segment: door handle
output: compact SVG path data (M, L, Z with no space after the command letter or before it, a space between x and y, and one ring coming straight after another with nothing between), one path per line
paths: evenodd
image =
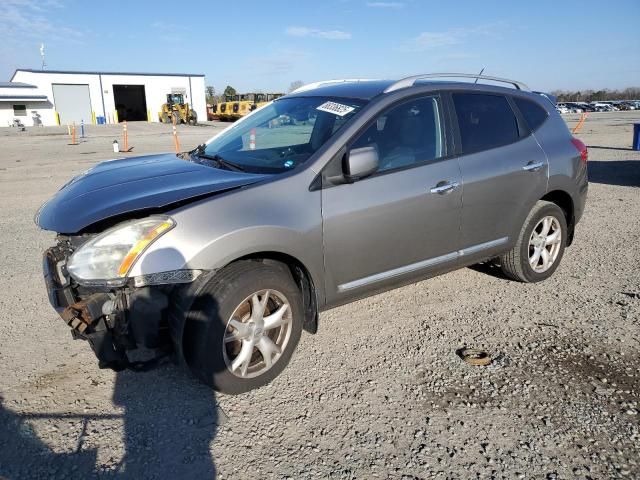
M459 182L453 182L441 184L442 182L439 183L439 184L434 187L430 188L430 192L436 194L444 194L454 190L455 189L459 186Z
M540 161L538 162L530 162L526 165L522 167L524 171L529 171L534 172L539 170L544 166L544 162Z

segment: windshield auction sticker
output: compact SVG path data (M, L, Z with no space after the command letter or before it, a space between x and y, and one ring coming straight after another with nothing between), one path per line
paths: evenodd
M334 114L342 117L343 116L355 110L356 108L345 105L338 103L327 101L321 105L316 108L318 110Z

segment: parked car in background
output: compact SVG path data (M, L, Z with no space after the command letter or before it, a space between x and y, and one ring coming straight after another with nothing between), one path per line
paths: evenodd
M129 158L100 163L69 181L37 213L35 221L42 229L57 232L56 244L44 253L44 273L50 302L78 339L88 340L102 368L122 369L132 366L127 353L141 347L174 351L178 360L203 382L222 392L236 394L259 387L273 380L287 365L304 330L316 333L319 312L412 282L485 261L492 261L512 280L535 283L549 278L558 268L584 210L587 192L587 147L573 136L550 102L517 81L472 75L446 75L469 81L442 81L441 75L419 75L395 81L330 81L307 85L256 110L190 152ZM492 86L481 82L500 82L515 88Z
M583 113L583 109L581 105L577 103L573 102L568 102L564 104L570 109L571 113Z
M620 101L622 102L618 102L614 105L621 111L628 111L635 110L635 105L630 102L626 101Z
M592 102L591 105L597 112L602 112L609 111L609 107L610 108L608 104L606 104L598 102Z
M597 109L588 103L580 102L576 104L584 111L582 112L595 112L596 110Z
M616 110L611 103L599 102L594 104L595 107L600 111L604 112L608 112L615 111Z
M562 103L558 103L557 105L556 103L556 109L559 113L564 114L572 113L569 107Z

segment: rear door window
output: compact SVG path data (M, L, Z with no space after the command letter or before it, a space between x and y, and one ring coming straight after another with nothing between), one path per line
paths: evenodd
M513 99L524 118L531 131L537 130L547 118L548 115L545 109L532 101L516 97L513 98Z
M507 100L504 96L496 95L469 93L454 93L452 95L459 126L463 153L470 153L489 149L515 142L519 139L519 131L516 117Z

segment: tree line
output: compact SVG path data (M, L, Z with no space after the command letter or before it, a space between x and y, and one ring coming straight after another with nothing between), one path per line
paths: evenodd
M557 97L558 102L590 102L608 100L636 100L640 99L640 87L630 87L622 90L613 90L609 89L576 91L558 90L550 92Z

